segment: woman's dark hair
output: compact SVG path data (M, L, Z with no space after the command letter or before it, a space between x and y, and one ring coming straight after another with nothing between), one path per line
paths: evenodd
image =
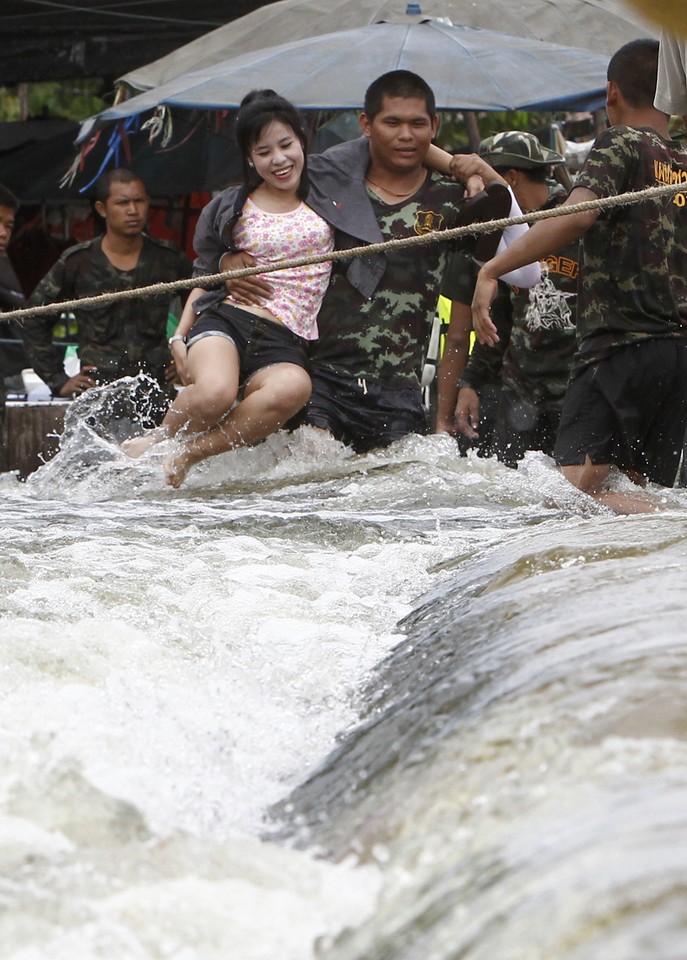
M530 167L498 166L494 165L493 169L498 173L502 175L512 169L516 169L527 177L528 180L537 183L546 183L551 177L551 166Z
M263 181L249 163L250 153L265 127L276 121L292 129L302 146L304 157L304 165L297 194L301 200L307 196L309 185L307 170L307 138L300 113L294 105L271 89L252 91L245 96L240 105L236 121L235 131L236 139L242 155L244 183L251 191Z

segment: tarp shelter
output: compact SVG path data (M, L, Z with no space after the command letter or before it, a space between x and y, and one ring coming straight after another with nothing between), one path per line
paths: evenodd
M85 0L76 3L63 0L2 0L0 7L2 19L2 56L0 60L0 86L22 83L83 77L100 77L113 80L127 72L164 55L228 22L251 12L264 5L264 0L176 0Z
M74 141L79 129L79 123L62 119L37 119L33 120L0 123L0 182L14 192L20 202L16 229L8 252L27 296L66 246L91 238L100 229L92 208L93 189L84 194L80 191L81 181L63 188L59 183L75 158ZM211 165L214 159L219 169L227 171L227 156L230 152L226 136L215 148L200 137L194 143L179 151L178 163L161 163L145 143L139 144L131 164L146 181L153 197L149 219L150 230L156 236L167 238L183 246L193 255L190 241L198 214L209 198L208 194L198 194L194 186L198 181L198 148L202 141L206 162Z
M22 204L35 203L67 196L60 188L59 180L74 159L74 142L79 130L79 123L64 119L52 118L0 123L0 181L21 199ZM78 191L74 191L74 196L78 196Z

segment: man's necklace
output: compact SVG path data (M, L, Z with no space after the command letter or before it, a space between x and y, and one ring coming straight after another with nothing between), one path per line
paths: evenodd
M374 181L368 176L366 180L369 184L376 187L386 193L394 197L403 198L411 195L417 191L421 185L422 181L418 182L418 184L411 189L403 193L398 193L393 191ZM423 181L425 175L423 173Z

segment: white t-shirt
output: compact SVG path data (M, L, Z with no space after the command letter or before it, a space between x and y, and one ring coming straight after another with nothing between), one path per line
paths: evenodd
M687 116L687 39L681 39L663 29L661 33L660 42L657 85L654 104L657 109L667 114L677 116Z

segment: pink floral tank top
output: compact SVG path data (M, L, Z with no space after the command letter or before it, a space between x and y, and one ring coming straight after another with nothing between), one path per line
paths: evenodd
M233 230L234 246L251 254L258 264L272 264L291 258L332 252L334 245L334 234L329 224L303 202L296 210L281 214L268 213L257 207L249 197ZM265 276L274 289L274 294L267 307L293 333L312 341L318 337L317 315L330 278L331 262L326 261L272 272Z

